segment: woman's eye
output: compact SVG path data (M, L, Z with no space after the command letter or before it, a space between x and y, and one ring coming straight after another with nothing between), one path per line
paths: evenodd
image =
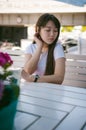
M44 31L49 32L52 30L49 29ZM55 33L59 31L57 30L53 30L54 33L55 31Z
M54 30L54 32L59 32L56 30Z
M48 32L51 30L46 30Z

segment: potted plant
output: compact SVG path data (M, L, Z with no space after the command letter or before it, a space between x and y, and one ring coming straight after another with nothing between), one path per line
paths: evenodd
M8 69L13 63L13 61L12 61L10 56L9 55L9 54L1 52L0 53L0 130L11 130L13 129L14 119L15 117L17 104L20 91L19 85L17 83L18 79L14 78L13 75L12 71Z

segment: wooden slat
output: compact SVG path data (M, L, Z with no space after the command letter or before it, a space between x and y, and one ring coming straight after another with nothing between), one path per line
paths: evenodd
M43 107L51 109L59 110L67 112L69 112L75 107L73 105L63 104L59 102L53 101L52 103L51 101L39 98L32 97L28 95L28 97L22 94L22 96L20 96L19 101L20 101L31 104ZM31 91L30 89L29 91ZM29 101L28 99L29 97ZM52 105L51 106L51 104L52 104Z
M71 86L66 86L54 84L54 85L50 83L37 83L37 84L33 83L29 83L29 85L28 84L27 82L21 81L21 87L25 88L25 89L27 88L24 86L29 86L30 85L31 87L31 89L34 85L35 84L35 88L33 88L37 90L37 87L38 89L39 91L39 88L38 87L43 88L45 89L45 86L47 90L44 92L49 92L51 89L51 92L55 91L54 92L54 94L60 95L59 94L61 93L56 90L64 91L63 92L63 94L66 94L68 92L69 94L69 95L73 96L72 95L74 96L74 93L77 93L75 94L79 93L78 94L83 94L80 96L80 95L78 96L81 97L83 97L84 94L86 97L86 92L84 88L80 88L80 89L76 87L72 88ZM70 94L69 92L74 92ZM79 97L77 96L75 96L77 97ZM40 86L41 86L42 87L40 87ZM57 86L58 86L58 87L57 88ZM27 87L28 88L30 87ZM42 91L43 91L43 90L42 89ZM68 95L67 94L67 96L68 96ZM52 94L53 94L53 93L52 93Z
M73 86L86 88L86 82L73 80L64 80L64 83L62 84L66 85Z
M69 85L73 86L82 87L86 88L86 55L80 55L70 54L66 54L66 68L65 77L63 83L63 85Z
M75 59L78 60L76 59L82 60L86 60L86 55L73 54L69 54L67 52L65 55L67 59Z
M55 84L45 83L35 83L21 82L21 90L18 104L17 111L20 111L20 117L17 117L16 124L17 128L16 130L57 130L85 130L86 120L86 89L73 87L63 86ZM30 119L31 116L31 121Z
M27 83L26 83L25 81L24 85L25 83L24 87L23 84L21 85L22 89L21 93L23 96L23 91L24 93L26 89L26 94L24 95L30 95L28 94L32 91L37 93L38 95L38 91L40 93L45 93L46 95L46 93L50 94L51 99L50 97L50 99L54 101L51 96L52 95L62 96L62 97L66 96L72 98L76 98L74 99L78 98L76 99L86 100L86 91L82 88L74 88L67 86L63 86L55 84L54 85L49 83L36 83L38 84L33 83L29 83L29 86L27 81ZM45 100L47 98L43 96L44 97L40 98ZM56 101L56 96L55 98L55 103ZM46 92L45 90L46 88ZM38 102L40 102L39 100Z
M52 94L54 93L47 92L50 90L49 89L47 90L46 88L46 92L38 91L31 91L27 89L27 91L24 91L25 88L26 90L26 86L21 93L24 95L25 95L37 98L41 98L47 100L49 100L53 102L58 102L67 104L72 105L76 105L86 107L86 100L81 100L82 99L78 98L79 95L75 97L77 98L73 98L74 94L73 97L71 93L71 96L70 96L66 94L68 96L64 96L65 95L65 91L59 92L62 94L56 94L58 95L53 94L55 95ZM85 99L86 99L86 95L85 94ZM63 97L65 98L63 100L62 96ZM54 95L52 96L50 95L52 95ZM53 110L52 108L51 110ZM47 96L46 94L47 93Z
M85 125L83 129L84 130L86 130L86 122Z
M62 123L61 121L61 125L60 123L59 126L54 130L81 130L82 126L84 126L84 125L86 121L86 108L83 108L77 107L66 117L65 121L64 119Z
M66 63L67 66L75 66L82 67L86 67L86 61L85 60L80 62L81 61L71 61L67 60Z
M54 119L58 121L62 119L62 118L66 116L67 112L63 112L62 110L62 112L58 110L59 111L55 110L46 108L39 106L28 104L27 104L23 102L20 103L19 101L17 110L20 111L24 112L25 111L28 113L34 113L32 114L37 115L45 117L50 119ZM29 101L29 98L28 99Z
M14 129L12 130L21 130L25 129L31 124L39 118L40 117L36 115L32 115L28 113L27 115L27 113L17 112L17 113L14 124Z
M31 127L26 130L53 130L54 126L55 126L60 122L58 120L54 120L47 118L43 117L38 120L32 125L31 126Z
M80 38L80 45L79 43L80 49L80 53L83 54L85 53L86 55L86 38Z
M69 79L72 80L70 79L75 80L77 81L78 80L84 82L82 81L86 82L86 75L74 73L70 72L72 73L66 73L65 76L66 79Z
M69 72L77 74L75 73L79 74L77 73L84 75L86 75L86 68L81 68L83 67L79 68L81 67L75 67L67 66L66 68L66 72L67 72L71 73Z

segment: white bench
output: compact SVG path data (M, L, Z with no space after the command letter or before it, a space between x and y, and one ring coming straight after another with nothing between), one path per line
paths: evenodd
M78 45L79 53L79 54L83 54L82 55L86 54L86 38L80 37L79 40L79 45L78 43L79 47Z
M69 53L65 54L66 56L66 68L65 77L63 83L63 85L69 85L73 86L82 87L86 88L86 55L82 55L68 54Z

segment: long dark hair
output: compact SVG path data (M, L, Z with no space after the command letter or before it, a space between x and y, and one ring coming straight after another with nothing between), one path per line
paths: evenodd
M46 65L45 73L43 74L47 75L50 75L54 73L55 63L54 56L53 52L54 54L54 49L58 39L60 31L60 23L58 19L53 15L48 13L44 13L46 14L41 15L38 20L36 24L35 30L36 32L40 32L41 28L41 27L45 27L48 22L49 21L53 21L53 22L58 30L58 34L54 42L48 46L48 53Z

